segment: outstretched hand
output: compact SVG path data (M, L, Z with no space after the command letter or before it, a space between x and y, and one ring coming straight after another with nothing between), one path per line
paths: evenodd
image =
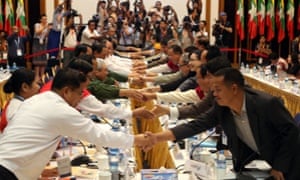
M152 112L148 110L144 107L139 107L141 108L134 109L133 112L133 116L135 117L149 119L154 119L155 117L155 116Z
M142 149L144 151L148 151L153 148L153 147L157 142L157 140L153 133L149 132L144 133L146 134L141 134L135 135L135 145Z
M168 115L170 114L170 110L169 107L159 105L155 105L153 109L150 111L157 117L164 115Z

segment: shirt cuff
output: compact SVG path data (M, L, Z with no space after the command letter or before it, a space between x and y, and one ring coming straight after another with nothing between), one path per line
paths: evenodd
M179 114L178 108L176 107L170 107L170 120L173 121L178 120Z

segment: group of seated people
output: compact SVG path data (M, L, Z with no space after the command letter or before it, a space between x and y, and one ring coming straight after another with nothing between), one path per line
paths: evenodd
M282 57L279 56L278 53L272 51L272 48L270 44L266 42L266 38L264 36L260 36L258 43L255 50L256 56L258 57L258 61L257 64L264 66L273 65L278 71L282 71L294 77L299 79L300 77L300 65L299 58L300 58L299 54L299 50L297 50L294 46L299 47L298 37L294 41L293 47L291 52L286 59Z
M204 34L195 37L189 45L182 46L183 42L179 38L167 37L168 33L163 32L159 41L151 35L149 48L139 48L115 41L114 38L103 36L99 39L88 35L86 40L94 42L90 44L81 43L75 46L72 57L64 60L62 68L56 72L53 78L41 85L40 80L32 71L24 68L19 69L13 72L3 88L6 93L14 92L14 96L2 111L2 115L0 123L0 179L8 180L19 179L37 179L63 137L66 136L87 141L94 144L98 147L107 147L130 148L135 145L146 151L150 149L158 142L180 140L194 135L216 126L221 126L228 138L226 146L232 153L234 168L235 172L242 172L247 163L255 159L262 159L268 162L272 167L270 174L277 179L296 179L300 177L298 169L300 157L297 153L300 149L300 132L292 117L281 101L277 98L253 89L244 83L243 75L237 70L231 67L231 63L222 54L218 47L209 45L209 38ZM179 120L189 118L195 119L186 124L180 125L174 128L157 133L147 132L143 134L132 135L121 132L114 132L92 121L79 112L84 112L111 119L123 119L130 123L133 116L146 121L167 114L171 120ZM142 107L130 110L114 106L106 101L119 98L127 98L139 101L155 100L163 105L157 104L152 110ZM296 77L299 71L295 56L291 56L292 67L284 62L280 61L278 55L266 51L274 64L278 65L278 69L291 71ZM144 87L146 82L149 86L141 89L125 88L120 86L122 82L127 82L138 87ZM97 24L90 20L87 28L93 27ZM199 15L199 11L192 11L191 17ZM164 20L158 29L165 30ZM186 104L186 106L167 106L171 104ZM198 1L192 1L197 5Z
M122 57L122 53L114 54L114 45L109 39L105 39L91 46L79 44L75 49L75 57L50 80L40 88L38 81L33 72L22 68L14 71L4 87L6 93L14 92L14 97L2 112L0 146L0 177L6 179L37 179L58 145L62 137L67 136L87 141L99 146L129 148L135 145L147 151L153 147L158 142L170 140L179 140L199 133L216 125L221 125L228 138L228 147L233 155L234 167L237 172L242 170L244 165L255 158L262 158L272 166L271 175L279 179L300 177L296 169L299 157L296 153L300 148L299 129L295 124L291 116L282 103L276 98L253 89L244 84L243 76L239 71L231 67L231 63L223 56L218 47L210 46L207 37L200 37L197 41L197 46L190 46L183 50L177 40L173 39L161 44L161 52L143 59L133 59ZM98 116L110 118L120 118L129 121L133 117L140 117L149 120L164 114L168 114L173 119L196 118L192 122L158 133L146 132L142 134L133 135L116 132L106 129L80 114L82 110ZM104 102L115 98L132 98L138 101L145 101L155 99L159 102L180 103L186 103L190 105L179 107L157 105L152 110L148 110L143 107L131 110L123 109ZM118 83L121 81L139 85L147 82L151 82L156 85L141 89L121 88Z

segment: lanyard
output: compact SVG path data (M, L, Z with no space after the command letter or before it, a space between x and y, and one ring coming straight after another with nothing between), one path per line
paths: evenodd
M18 49L19 49L20 41L20 37L18 37L16 41L15 39L15 41L17 48Z

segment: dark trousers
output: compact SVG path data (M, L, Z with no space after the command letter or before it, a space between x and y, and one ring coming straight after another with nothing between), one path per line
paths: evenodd
M8 57L8 63L10 67L12 67L14 62L15 62L17 67L26 67L26 61L23 56L19 57Z
M0 165L0 179L3 180L18 180L16 176L10 171L4 167Z

